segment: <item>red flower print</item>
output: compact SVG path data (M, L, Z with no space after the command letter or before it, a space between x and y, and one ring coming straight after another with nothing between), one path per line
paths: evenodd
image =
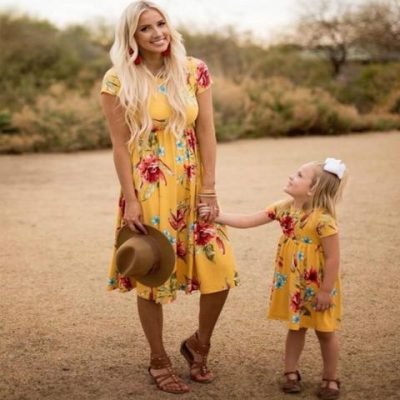
M118 279L120 288L123 290L127 290L128 291L132 289L133 288L130 279L127 277L119 276Z
M204 246L208 244L216 235L216 231L214 226L205 222L197 222L195 225L194 232L195 238L195 242L197 245Z
M166 185L166 179L164 174L160 168L160 164L166 166L160 159L153 154L149 154L140 160L140 162L136 165L140 172L143 181L150 183L158 182L161 177Z
M187 253L187 248L186 250L185 242L178 240L177 242L176 249L176 253L179 258L184 259Z
M281 228L282 226L283 233L289 237L293 237L294 235L295 220L289 215L286 215L281 218L280 222Z
M191 150L193 151L195 150L197 141L195 133L193 129L189 129L185 131L185 133L187 142Z
M203 88L208 87L211 81L208 69L204 63L199 63L197 67L196 74L196 80L199 86Z
M177 231L181 231L182 229L186 228L185 215L187 211L187 208L182 207L177 210L177 212L175 216L171 211L170 214L169 221L172 228Z
M309 282L311 282L317 284L319 287L318 271L314 268L310 268L310 269L305 271L304 275L304 279Z
M298 291L294 294L293 294L290 300L290 306L293 311L293 312L297 312L300 309L301 303L300 291Z
M274 211L270 210L267 212L268 219L269 217L271 220L275 220L276 219L276 215Z
M219 237L217 235L216 240L216 242L222 254L225 254L225 246L223 240Z
M188 178L190 181L195 174L196 166L191 164L192 165L184 165L185 172Z

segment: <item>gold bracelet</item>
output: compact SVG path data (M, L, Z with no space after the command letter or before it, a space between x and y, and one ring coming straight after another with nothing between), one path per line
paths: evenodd
M204 193L199 193L199 196L201 197L216 198L217 196L215 192L214 194L208 193L210 194Z
M203 189L199 191L202 193L209 194L214 194L216 193L215 189Z

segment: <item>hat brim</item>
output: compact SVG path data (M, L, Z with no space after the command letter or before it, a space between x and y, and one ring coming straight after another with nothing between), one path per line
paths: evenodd
M133 277L135 280L148 287L157 287L166 282L173 272L175 264L175 252L173 247L165 235L157 229L151 226L144 224L149 236L155 239L159 248L160 256L159 269L153 273L138 277ZM132 231L126 224L118 232L116 240L116 247L117 249L127 240L133 237L144 234Z

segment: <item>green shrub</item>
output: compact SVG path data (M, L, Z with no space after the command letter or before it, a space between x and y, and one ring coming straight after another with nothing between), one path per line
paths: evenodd
M12 115L9 111L5 110L0 110L0 135L3 134L16 134L18 131L17 127L12 125L11 121L12 117Z
M249 136L288 136L312 134L332 134L349 132L359 117L357 110L350 106L345 106L339 103L325 91L318 89L310 89L296 86L285 78L274 78L265 80L262 84L254 82L249 89L251 98L253 102L252 113L247 116L253 129Z
M89 97L82 97L76 92L69 91L62 85L53 85L47 94L38 97L35 104L31 106L27 105L22 108L20 112L14 113L11 123L16 126L21 134L17 137L9 135L0 135L0 152L4 153L32 151L39 151L54 152L84 150L108 147L110 146L109 136L99 102L99 89L97 84Z
M400 63L390 63L386 64L375 64L353 68L353 71L349 71L347 77L341 81L337 82L333 90L334 94L340 102L354 105L360 112L367 113L373 111L377 104L382 103L389 93L395 89L399 89L400 85Z

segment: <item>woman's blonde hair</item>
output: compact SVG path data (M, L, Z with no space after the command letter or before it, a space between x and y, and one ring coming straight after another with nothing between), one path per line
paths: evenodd
M348 174L346 170L344 176L340 179L334 174L324 170L324 163L319 163L315 162L315 174L311 185L311 189L313 192L313 196L311 204L311 208L322 208L335 218L336 216L336 211L335 206L342 196L344 186L347 180Z
M186 127L186 115L185 111L187 104L184 88L186 87L187 74L186 61L186 52L182 42L182 37L172 26L167 15L155 4L149 1L135 1L128 6L123 13L116 28L114 42L110 51L111 60L121 83L121 89L119 97L121 105L125 108L125 119L131 131L131 141L152 129L152 122L149 112L149 103L154 90L154 77L150 71L143 62L137 65L133 62L139 56L139 48L134 36L138 27L139 19L143 12L150 9L158 11L165 20L170 33L170 55L164 58L164 68L158 75L165 79L164 83L168 94L168 101L171 107L171 116L166 125L166 129L177 135Z

